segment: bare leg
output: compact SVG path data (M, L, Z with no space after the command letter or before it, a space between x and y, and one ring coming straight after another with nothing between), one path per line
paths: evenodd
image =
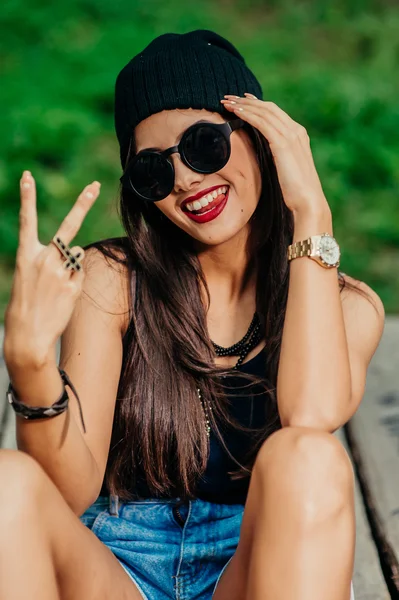
M289 427L276 432L266 441L258 454L253 470L247 504L245 509L247 542L251 537L249 557L246 600L336 600L349 600L354 559L355 537L354 484L353 470L348 455L339 440L329 433L308 428L293 428Z
M3 512L1 520L0 571L0 598L5 600L29 598L47 600L55 600L59 599L58 589L49 539L41 531L42 524L31 509L16 512L18 508L14 506L12 511ZM2 486L7 485L6 481L1 481Z
M87 528L83 525L67 504L59 491L37 462L22 451L0 450L0 600L109 600L142 600L141 594L110 550Z

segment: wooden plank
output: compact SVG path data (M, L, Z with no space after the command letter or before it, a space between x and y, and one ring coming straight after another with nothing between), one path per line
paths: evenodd
M367 519L358 481L355 476L355 503L356 525L356 535L355 558L353 578L352 578L355 600L390 600L390 596L382 573L378 555L371 533L370 527ZM345 437L343 428L340 429L334 433L344 446L351 459L351 457Z
M5 425L1 439L1 447L6 448L17 449L16 438L16 430L15 415L11 407L7 405L6 412L7 410L6 416Z
M2 439L6 425L6 421L7 417L6 411L7 405L5 396L8 383L8 374L5 365L3 353L4 328L0 326L0 447L2 447Z
M371 524L382 562L382 566L391 596L399 599L399 317L387 316L385 330L380 344L373 358L368 372L366 390L360 407L347 426L349 440L355 463L358 461L360 481L363 485L363 495L366 499Z
M8 374L1 351L0 354L0 447L7 448L16 448L15 429L15 414L11 407L6 400L6 391L8 386L9 380ZM2 350L3 336L3 328L0 328L0 340L1 348Z

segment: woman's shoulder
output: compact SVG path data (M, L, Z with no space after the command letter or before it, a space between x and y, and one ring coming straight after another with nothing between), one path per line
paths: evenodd
M119 317L122 336L126 332L129 322L130 286L132 267L132 260L129 254L127 238L110 238L90 243L83 247L85 252L83 264L85 275L84 292L90 296L100 308Z

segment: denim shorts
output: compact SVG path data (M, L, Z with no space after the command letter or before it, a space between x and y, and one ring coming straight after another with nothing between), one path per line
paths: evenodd
M237 548L244 509L242 504L219 504L197 499L181 503L180 498L168 499L152 499L124 502L116 496L100 496L79 518L113 553L135 584L144 600L211 600L221 577ZM354 600L353 585L350 600Z
M235 551L238 544L244 504L231 505L208 502L198 498L182 503L179 498L167 499L152 499L124 502L116 496L100 496L79 518L113 553L136 585L144 600L211 600L219 579Z

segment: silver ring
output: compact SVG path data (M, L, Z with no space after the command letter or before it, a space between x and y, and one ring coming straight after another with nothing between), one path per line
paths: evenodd
M51 241L59 250L66 259L63 263L63 268L66 269L78 271L82 269L82 265L79 259L79 256L72 253L70 246L64 243L59 236L55 236Z

